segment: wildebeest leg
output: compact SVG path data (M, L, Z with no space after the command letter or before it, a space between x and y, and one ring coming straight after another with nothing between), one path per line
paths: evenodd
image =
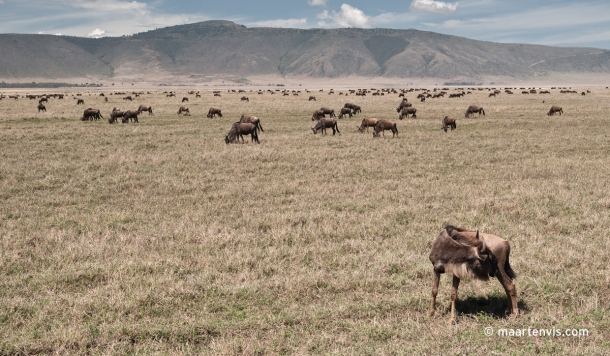
M438 291L438 287L440 279L440 273L434 272L435 274L433 283L432 294L432 300L430 310L429 308L428 316L433 316L435 312L435 307L436 299Z
M451 293L451 314L450 318L448 322L451 325L455 320L455 304L457 297L457 293L460 281L460 279L455 276L453 276L452 290Z
M516 293L516 289L515 285L508 275L506 275L504 271L500 271L497 276L498 280L502 285L505 291L507 296L508 308L511 316L518 316L518 309Z

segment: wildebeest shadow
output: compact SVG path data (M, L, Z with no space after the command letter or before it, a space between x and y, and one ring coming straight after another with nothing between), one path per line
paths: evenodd
M507 309L508 309L507 299L505 295L497 295L499 296L479 297L467 297L462 299L458 298L456 301L456 312L463 316L475 317L481 314L486 314L496 318L503 318L508 317ZM522 299L517 302L520 314L529 311L528 305Z

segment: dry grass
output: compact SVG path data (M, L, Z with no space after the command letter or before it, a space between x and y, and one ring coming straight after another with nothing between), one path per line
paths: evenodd
M610 222L608 108L610 90L592 88L593 95L505 95L490 99L484 91L461 98L414 102L419 118L398 121L396 95L380 97L331 96L315 91L318 102L307 102L308 94L286 97L248 93L250 104L238 100L244 94L189 96L192 117L176 115L182 96L146 95L127 105L116 95L106 104L98 96L84 94L85 106L76 107L74 99L50 100L47 113L37 114L34 100L0 100L0 354L132 354L520 354L607 354L610 349L610 245L606 231ZM497 234L510 240L521 316L515 319L504 318L505 295L498 281L464 283L460 288L457 325L447 326L451 282L442 276L437 316L428 318L433 269L428 259L431 243L446 222ZM339 121L340 136L312 135L311 111L324 105L338 110L347 100L363 106L363 115ZM85 107L100 108L107 118L112 107L135 108L140 104L153 105L155 116L141 115L139 125L78 121ZM485 337L485 326L497 328L587 328L590 336L578 338L516 337ZM261 144L226 145L223 140L231 125L244 112L262 118ZM400 138L374 139L355 130L362 118L372 116L397 120ZM486 118L462 118L469 104L483 105ZM443 133L440 120L445 114L457 117L457 131ZM212 120L204 117L209 106L221 107L225 118ZM562 105L566 114L550 118L545 115L552 104Z

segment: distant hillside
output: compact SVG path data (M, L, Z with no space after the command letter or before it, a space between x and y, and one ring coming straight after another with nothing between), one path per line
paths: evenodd
M493 43L417 30L369 29L308 29L249 28L227 21L209 21L193 24L169 27L125 37L95 39L61 36L0 34L0 78L46 78L93 77L104 78L136 76L153 80L158 76L199 76L224 74L245 76L262 75L301 76L338 78L352 75L407 78L428 77L452 79L467 78L471 80L492 76L505 76L517 78L528 78L554 73L610 73L610 51L591 48L565 48L534 45Z

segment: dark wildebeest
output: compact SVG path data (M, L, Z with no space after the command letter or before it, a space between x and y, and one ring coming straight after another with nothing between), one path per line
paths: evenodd
M190 115L190 111L188 107L184 106L181 106L178 111L177 114L180 114L185 113L185 115Z
M117 118L123 118L124 116L124 112L119 110L115 108L110 115L109 122L110 124L117 123Z
M42 111L46 112L46 107L41 103L39 103L38 107L37 105L38 111L38 112Z
M483 108L479 106L478 106L473 105L469 106L465 114L466 119L467 118L470 117L471 114L478 113L480 118L480 116L482 113L484 117L485 115L485 113Z
M316 101L316 97L314 96L310 96L308 100L309 101Z
M152 107L144 105L140 105L137 111L138 113L139 114L146 111L147 112L151 115L153 114Z
M445 116L442 121L443 130L446 132L448 131L446 130L450 127L452 132L455 128L456 130L456 123L455 118L449 116Z
M401 120L406 117L407 118L410 116L408 115L412 115L413 118L416 118L416 113L417 109L413 107L403 107L401 112L399 116L400 121Z
M350 119L352 116L352 109L350 108L345 108L345 107L341 109L340 114L338 118L341 119L345 115L349 115Z
M183 103L184 102L188 102L188 98L187 97L183 97L181 102Z
M323 112L324 116L327 114L332 118L335 118L336 116L333 109L327 108L328 107L323 107L319 109L319 110Z
M397 127L395 122L388 120L379 120L374 129L373 137L377 137L381 136L378 134L382 133L382 134L385 139L384 131L386 130L390 130L393 132L393 138L395 137L394 136L398 136L398 132Z
M78 99L77 101L77 105L82 104L84 105L84 100L82 99Z
M376 118L366 118L362 120L361 124L358 128L359 132L361 133L365 131L368 132L368 128L371 127L375 127L379 120Z
M257 128L259 130L263 132L265 132L264 131L260 122L260 120L258 117L244 114L245 115L242 115L239 122L244 123L250 123L254 124Z
M216 107L211 107L208 112L207 117L210 118L214 118L217 114L220 118L224 117L222 115L221 109L215 108Z
M428 316L434 315L436 298L441 273L446 273L453 276L451 298L451 315L448 321L451 325L455 320L455 303L460 280L466 280L474 278L484 280L488 280L490 276L498 278L506 293L511 316L516 316L518 312L515 283L514 285L513 280L516 276L509 263L510 246L509 242L496 235L476 232L458 228L448 225L440 233L433 243L429 258L432 263L435 274L432 291L432 301Z
M224 139L226 144L232 143L236 141L241 137L242 143L244 142L243 135L251 134L251 141L254 142L260 143L258 138L256 125L252 123L243 122L236 122L232 125L231 129Z
M124 99L122 100L127 100L132 101L132 97L130 96L126 96L122 98Z
M241 101L245 101L249 102L249 98L245 96L243 96L242 98L241 96Z
M328 128L332 128L333 132L333 136L334 136L336 132L340 133L337 123L336 119L332 118L326 118L324 117L320 119L312 130L314 134L318 134L316 133L321 130L323 135L326 135L326 129Z
M47 97L43 97L39 100L39 104L42 104L42 102L47 102L48 104L48 99Z
M547 116L552 116L559 111L560 117L563 112L562 107L560 106L552 106L547 114Z
M138 115L138 111L136 111L128 110L123 113L122 123L127 123L131 119L132 122L139 123L137 115Z
M108 102L108 97L106 97L104 98L105 102Z
M94 120L99 120L101 117L103 120L103 116L101 114L100 110L96 109L89 108L85 110L84 111L83 117L81 117L82 122L83 121Z
M412 107L412 104L408 103L405 97L403 100L396 109L397 113L400 113L403 108L408 107Z
M321 110L315 110L312 115L311 121L319 120L325 117L324 112Z
M350 103L346 103L344 106L344 108L349 108L352 110L353 114L354 115L355 115L362 112L361 109L361 107L355 104Z

